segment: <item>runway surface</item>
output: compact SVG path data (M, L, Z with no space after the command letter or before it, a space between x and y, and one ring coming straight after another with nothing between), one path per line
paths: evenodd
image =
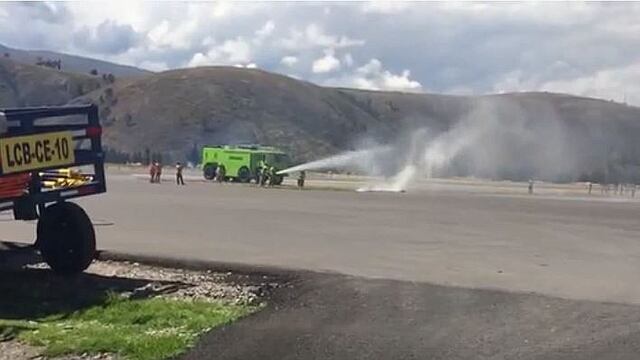
M436 182L422 184L408 193L358 193L354 191L320 190L263 189L237 184L217 184L194 181L179 188L169 181L157 186L125 172L111 172L108 178L108 194L78 200L96 223L99 248L133 253L335 272L371 278L381 278L474 288L489 288L520 292L530 292L566 298L640 304L640 288L636 275L640 273L640 202L624 197L589 197L584 194L558 195L552 191L530 197L522 186L486 183L445 186ZM32 242L35 224L9 221L5 215L0 223L2 240ZM316 180L314 186L357 188L346 181L333 183L328 180Z

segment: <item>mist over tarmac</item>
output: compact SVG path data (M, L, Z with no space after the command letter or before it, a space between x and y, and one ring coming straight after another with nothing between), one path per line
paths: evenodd
M578 127L568 119L561 118L551 105L541 102L536 104L535 111L523 108L519 102L499 97L486 97L475 100L470 110L450 124L449 128L442 131L426 125L432 122L427 119L409 119L397 137L385 144L378 144L289 168L281 172L287 173L305 170L335 170L356 172L386 178L383 182L366 187L360 190L400 191L408 189L416 178L456 176L470 176L489 179L525 180L530 179L560 182L577 181L610 182L614 183L638 181L639 175L638 167L623 161L636 151L629 148L621 138L612 144L614 127L601 123Z

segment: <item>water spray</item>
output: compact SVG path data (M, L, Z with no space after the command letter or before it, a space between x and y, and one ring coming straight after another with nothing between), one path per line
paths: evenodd
M368 173L375 172L376 165L376 160L388 153L393 148L386 146L381 146L362 150L345 152L337 155L291 167L278 172L279 175L302 171L315 170L343 169L352 170L360 170Z
M474 175L479 177L500 178L502 174L531 177L551 178L580 171L577 167L576 154L572 154L567 144L571 144L570 135L552 108L538 107L535 114L525 111L518 102L492 98L477 101L471 110L452 124L447 131L434 132L426 126L416 128L387 145L346 152L334 156L285 169L278 174L309 170L343 170L360 172L373 176L385 175L388 180L375 182L362 187L357 191L384 191L397 192L406 191L416 179L424 178L428 179L437 175L448 174Z

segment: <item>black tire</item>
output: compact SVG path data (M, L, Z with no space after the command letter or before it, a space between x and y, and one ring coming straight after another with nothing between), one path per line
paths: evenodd
M94 228L86 212L77 204L69 202L60 202L47 207L37 223L37 241L38 247L45 262L57 273L68 275L82 272L89 266L95 257L96 251L96 244Z
M251 174L249 169L247 167L243 166L238 171L237 176L237 180L242 183L246 183L250 182L251 178Z
M217 167L217 165L215 164L206 164L203 169L203 174L205 179L208 180L214 180L215 178Z
M283 181L284 177L280 175L276 175L274 180L274 184L277 185L281 185Z

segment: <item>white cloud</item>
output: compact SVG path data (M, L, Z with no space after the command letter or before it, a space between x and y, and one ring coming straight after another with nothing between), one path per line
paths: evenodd
M382 71L382 64L379 60L374 58L375 59L372 59L366 64L360 67L356 70L357 73L364 76L377 75Z
M265 23L263 27L255 32L255 35L259 38L264 38L270 36L273 32L275 28L275 23L271 20L270 20Z
M151 49L166 48L182 50L191 48L194 37L194 33L198 28L199 24L197 19L192 19L174 26L169 21L165 20L150 30L147 34L147 36L150 42L149 45Z
M362 46L365 44L365 40L352 39L346 36L336 36L327 34L318 24L310 24L303 30L294 29L290 31L289 36L280 40L280 46L287 50L303 50L316 47L331 48L344 48L358 46Z
M250 16L261 10L269 9L270 4L263 2L241 2L225 0L218 0L220 1L196 3L200 8L204 7L209 18L215 21L218 21L230 18L246 16Z
M321 58L315 60L312 64L312 72L317 74L320 73L327 73L335 71L339 69L341 64L339 59L334 56L333 50L325 50L325 56Z
M589 23L597 14L599 5L593 6L589 4L581 3L577 2L573 3L559 3L553 4L553 9L550 9L549 4L530 2L505 2L500 4L496 4L479 2L457 2L456 1L437 3L439 11L448 16L454 16L471 18L477 21L504 21L504 19L508 19L525 23L530 22L541 24L566 26Z
M397 90L408 91L419 91L422 89L422 85L417 81L410 79L410 70L403 70L401 75L397 75L393 74L388 71L382 72L382 82L385 89Z
M405 1L367 1L362 6L362 10L366 13L393 14L395 14L406 10L410 5L410 3Z
M523 77L522 71L518 70L515 70L503 75L493 86L493 91L499 93L503 93L515 91L519 91L524 88L526 81Z
M199 52L199 53L194 54L190 61L188 62L187 66L190 67L195 67L211 65L215 62L205 54Z
M599 98L635 104L640 104L640 62L627 66L618 68L601 70L593 74L573 79L547 81L537 86L538 90L557 92L564 92L579 95Z
M147 36L154 45L159 46L171 45L172 44L165 39L169 32L169 23L167 20L163 20L160 24L150 30L147 34Z
M640 47L636 46L640 33L640 3L474 3L446 2L438 3L404 2L338 3L184 2L113 2L28 3L8 2L0 3L0 43L17 48L37 48L64 52L158 70L183 66L208 65L260 64L268 71L287 70L306 80L367 88L394 88L406 91L418 91L424 83L433 91L477 94L497 91L550 89L606 98L623 99L625 92L630 102L640 105L635 63L640 62ZM336 62L321 52L332 48L340 66L332 71L314 72L314 61L316 71L336 67ZM382 60L383 64L357 62L374 58ZM100 24L115 24L119 34ZM359 72L358 65L368 65Z
M134 31L131 25L122 25L110 20L105 20L94 29L86 27L81 29L74 34L73 42L76 46L100 53L109 54L117 54L125 52L134 47L140 38L139 34Z
M297 64L298 62L298 58L295 56L286 56L282 58L280 62L285 65L289 67L291 67Z
M218 50L227 56L228 61L235 62L246 62L250 61L251 49L249 43L240 37L239 37L233 40L226 40Z
M201 41L201 45L208 48L215 45L216 43L215 38L211 36L207 36Z
M411 75L409 70L403 70L401 74L396 74L384 69L383 64L379 60L374 58L364 65L357 68L354 73L337 78L332 78L325 82L327 85L352 87L370 90L385 90L409 92L421 92L423 88L420 82L411 79Z
M504 76L494 89L498 92L529 91L544 91L575 94L582 96L593 97L635 104L640 104L640 61L627 66L602 70L591 74L558 80L542 80L534 75L527 76L519 71L513 72Z
M152 18L152 14L144 3L140 2L125 2L111 1L107 3L91 2L80 2L67 3L67 7L75 20L71 26L76 29L86 26L94 26L106 20L113 20L123 24L129 24L137 31L148 30L161 21L162 19Z
M246 64L251 62L251 47L249 43L241 37L238 38L224 41L222 44L213 46L205 53L201 52L196 53L186 65L190 67L212 65L223 65Z
M248 63L250 64L235 64L232 66L239 68L255 69L257 68L257 64L253 63Z
M344 56L343 61L347 67L349 67L353 66L354 62L352 55L349 53L348 53Z
M214 3L210 13L213 18L219 18L223 17L228 14L231 8L231 3L227 1L219 1L215 3Z

